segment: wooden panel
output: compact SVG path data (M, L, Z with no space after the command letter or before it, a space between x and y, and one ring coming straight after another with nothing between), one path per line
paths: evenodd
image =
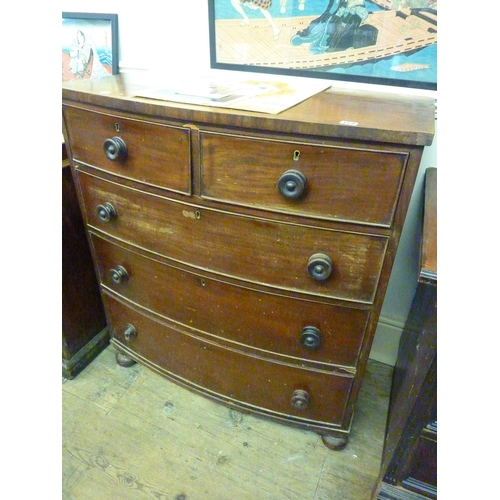
M425 185L424 212L422 232L421 251L421 261L420 278L432 280L433 282L437 281L437 168L428 168L425 173Z
M73 159L84 162L117 175L186 194L191 194L190 137L189 129L158 124L136 120L127 119L117 115L109 115L65 106L64 111L71 144ZM119 136L126 143L128 154L124 160L110 161L104 151L104 140Z
M282 223L216 211L181 203L116 184L80 172L79 177L87 211L87 223L125 241L164 255L180 262L245 280L296 291L369 303L373 301L387 244L387 238L337 231L318 229L306 226ZM320 252L328 255L334 264L331 276L326 281L319 281L309 276L307 268L310 257ZM110 202L116 209L119 217L110 223L103 223L97 216L97 205Z
M311 145L298 142L284 142L203 132L201 136L201 196L240 205L253 206L266 209L329 219L382 225L387 227L391 225L407 157L407 153L317 145ZM278 182L282 174L289 170L299 170L306 178L306 190L300 198L290 200L282 195L278 189Z
M113 244L92 234L91 238L98 257L98 268L103 285L140 305L190 329L193 334L215 336L233 341L232 348L257 354L276 357L280 355L283 361L299 363L318 362L355 367L369 315L369 311L336 306L260 292L227 283L213 277L202 276L177 269ZM301 330L308 326L318 327L322 337L321 346L315 350L306 349L300 342ZM128 278L118 285L110 278L110 270L122 266L128 272Z
M99 291L99 287L95 272L72 177L69 165L67 165L62 167L62 346L63 376L70 378L76 376L108 343L109 337L105 331L106 325L106 319ZM85 293L80 293L83 288Z
M418 440L413 457L411 465L408 471L408 477L421 482L432 489L437 489L437 436L434 436L434 439L421 435Z
M243 402L243 406L265 412L290 415L292 419L304 422L308 421L325 422L331 429L341 425L349 392L353 381L352 377L327 374L266 361L224 349L215 344L183 334L135 311L113 299L105 293L103 297L110 320L112 337L122 345L129 346L138 355L161 368L161 372L211 396L229 400L234 403ZM309 407L297 410L290 402L295 390L305 390L310 396ZM125 341L123 333L127 324L131 324L137 329L137 336L129 341Z

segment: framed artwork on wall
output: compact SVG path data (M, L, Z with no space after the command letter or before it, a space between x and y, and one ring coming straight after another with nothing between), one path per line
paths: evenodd
M429 0L208 0L209 19L210 55L212 68L303 76L327 79L437 90L437 1Z
M118 14L82 13L62 12L62 82L78 79L96 78L118 74Z

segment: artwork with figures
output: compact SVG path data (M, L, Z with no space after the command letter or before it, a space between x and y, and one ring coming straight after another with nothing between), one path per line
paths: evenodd
M266 72L428 89L433 90L437 89L437 1L429 0L209 0L211 62L212 68Z
M110 14L63 13L62 20L62 82L78 79L98 78L118 73L117 48L117 14Z

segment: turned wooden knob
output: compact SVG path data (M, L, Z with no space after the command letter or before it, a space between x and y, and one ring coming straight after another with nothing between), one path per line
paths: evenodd
M318 349L321 345L322 338L321 337L321 333L319 329L315 327L311 326L307 326L302 329L300 339L301 344L307 349L312 350Z
M306 410L309 405L310 398L308 393L304 390L295 390L292 395L291 399L291 403L293 407L299 410L304 410L305 408Z
M106 156L109 160L114 161L122 160L126 158L128 153L126 144L122 138L118 137L114 137L105 139L103 147Z
M114 268L110 270L110 276L112 281L116 284L120 284L127 280L128 278L128 273L124 267L119 265Z
M129 341L137 336L137 332L136 328L132 325L131 324L127 324L124 331L124 338L128 341Z
M331 258L325 254L319 253L311 256L309 259L307 267L309 275L313 278L319 281L323 281L329 278L332 272L333 268L333 264Z
M281 194L285 197L289 199L293 199L298 198L304 193L306 185L306 178L304 174L299 171L295 170L288 170L281 175L278 182L278 187Z
M116 219L117 218L117 214L116 210L112 204L107 202L101 205L98 205L97 210L97 214L99 218L102 222L106 222L106 223Z

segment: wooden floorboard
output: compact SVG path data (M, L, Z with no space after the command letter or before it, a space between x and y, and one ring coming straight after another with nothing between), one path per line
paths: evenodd
M369 500L379 469L393 367L369 360L348 446L341 452L329 451L315 433L290 427L238 412L178 386L139 364L126 369L116 364L114 347L110 346L73 380L63 379L62 500L147 500Z

